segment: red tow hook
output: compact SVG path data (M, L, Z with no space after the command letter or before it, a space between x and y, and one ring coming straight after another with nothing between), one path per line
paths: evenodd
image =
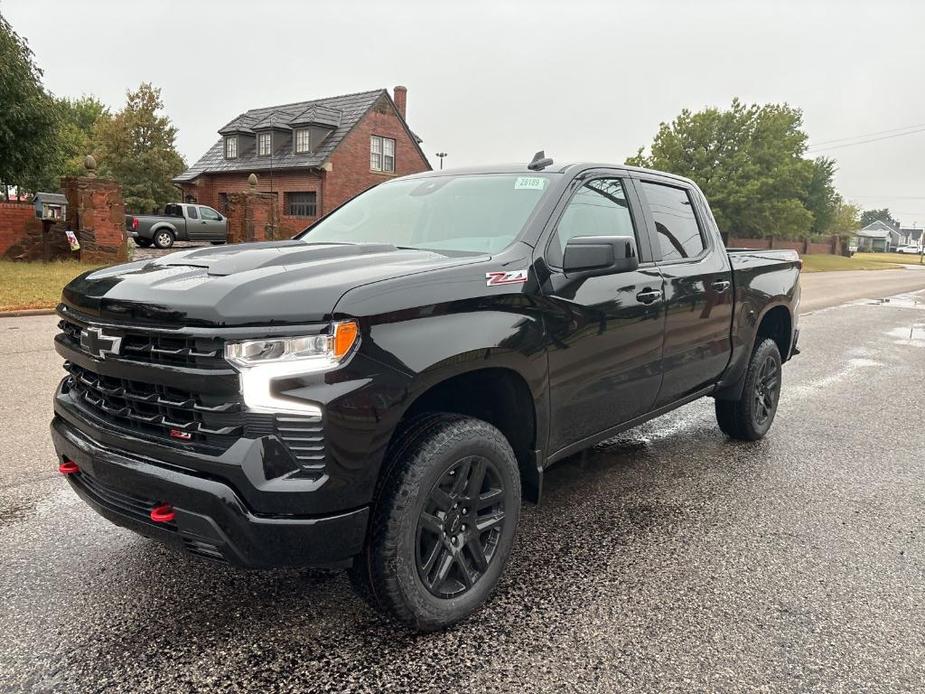
M167 503L162 503L153 507L150 512L150 518L153 522L160 523L167 523L172 522L175 518L175 513L172 506Z
M64 462L59 464L59 472L64 475L69 475L74 474L79 472L80 470L77 464L73 461L69 459L65 459Z

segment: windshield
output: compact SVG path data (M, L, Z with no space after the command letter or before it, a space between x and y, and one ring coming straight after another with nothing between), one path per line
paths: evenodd
M329 215L298 237L308 243L387 243L399 247L454 252L498 252L514 241L549 185L549 177L544 175L480 174L401 180L382 184L364 193Z

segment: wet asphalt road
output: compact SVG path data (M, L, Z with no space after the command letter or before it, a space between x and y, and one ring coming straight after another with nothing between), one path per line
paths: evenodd
M351 594L345 576L334 572L247 572L189 559L104 522L78 500L54 471L46 426L60 361L48 349L53 317L0 321L0 451L0 690L57 691L704 691L922 691L925 686L925 305L896 299L888 304L860 303L803 315L802 354L785 367L784 395L771 436L754 444L730 443L715 428L711 401L697 402L549 470L542 507L525 509L511 563L493 600L469 621L441 635L397 633Z

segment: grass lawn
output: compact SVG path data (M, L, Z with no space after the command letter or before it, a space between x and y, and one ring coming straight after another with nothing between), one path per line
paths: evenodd
M59 303L62 287L76 276L100 266L79 263L75 261L67 260L46 263L35 263L0 261L0 311L46 308L53 308Z
M814 254L801 256L803 263L803 272L819 272L853 270L873 270L900 269L895 263L878 258L887 254L856 254L850 258L834 255Z
M859 258L876 262L892 264L919 264L921 259L919 255L892 253L856 253L854 258Z

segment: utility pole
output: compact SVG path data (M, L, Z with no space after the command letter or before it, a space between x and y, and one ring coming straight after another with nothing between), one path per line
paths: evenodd
M439 152L434 156L437 156L440 160L440 170L443 170L443 161L447 154L446 152Z

